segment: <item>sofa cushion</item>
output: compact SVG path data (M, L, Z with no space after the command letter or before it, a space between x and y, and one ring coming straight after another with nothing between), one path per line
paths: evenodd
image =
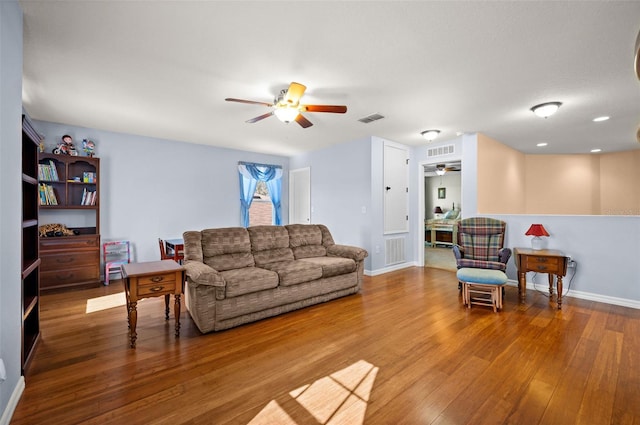
M234 227L230 228L208 229L202 231L202 247L204 263L219 271L223 271L253 266L255 264L251 251L251 244L248 231L244 228L240 227Z
M319 227L315 225L294 224L285 226L289 234L290 244L295 258L299 259L311 257L326 256L326 248L322 245L323 237L322 232Z
M288 286L319 279L323 276L323 271L322 267L312 263L293 260L294 261L287 261L271 263L264 266L267 269L276 272L279 277L279 284L282 286Z
M262 267L267 264L278 262L294 260L293 252L289 246L289 236L285 227L281 226L272 226L266 225L264 226L252 226L247 229L250 237L252 251L255 263L258 267Z
M234 297L246 294L274 288L278 286L278 274L269 270L253 267L245 267L245 268L229 270L220 272L226 283L226 298Z
M306 258L298 261L302 262L306 262L322 267L322 278L347 274L356 271L356 262L352 259L336 257L316 257L312 258Z
M320 245L308 245L304 246L301 246L293 248L292 249L295 259L302 259L312 257L322 257L327 255L327 250L324 246Z

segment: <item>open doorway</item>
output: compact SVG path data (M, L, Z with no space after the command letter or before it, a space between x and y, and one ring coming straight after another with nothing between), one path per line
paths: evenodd
M452 161L424 165L424 266L456 271L456 264L452 249L453 245L457 242L457 224L461 215L461 165L461 161Z

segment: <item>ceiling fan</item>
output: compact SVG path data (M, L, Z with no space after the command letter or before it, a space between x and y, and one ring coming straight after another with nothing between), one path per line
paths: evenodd
M437 175L443 175L447 172L452 171L460 171L460 167L455 164L450 164L452 165L448 166L445 164L437 164L435 168L435 171Z
M347 107L343 105L309 105L301 104L300 101L307 87L297 82L292 82L287 89L282 90L272 103L231 98L226 98L227 101L268 106L274 108L269 112L246 121L248 123L254 123L269 117L275 115L283 122L288 123L295 120L301 127L306 128L314 125L301 114L304 112L346 113Z

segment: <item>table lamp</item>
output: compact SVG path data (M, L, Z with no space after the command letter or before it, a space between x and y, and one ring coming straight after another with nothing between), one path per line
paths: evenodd
M531 241L531 245L533 250L538 250L542 249L543 242L540 237L543 236L549 237L549 233L546 230L542 224L532 224L525 234L525 235L530 236L534 236Z
M443 214L443 211L441 207L440 206L436 206L433 211L434 215L434 217L438 218L439 216L439 215Z

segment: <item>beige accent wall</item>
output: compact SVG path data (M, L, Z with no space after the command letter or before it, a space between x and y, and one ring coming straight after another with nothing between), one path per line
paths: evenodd
M635 151L621 152L605 154L600 154L600 214L609 215L640 215L640 190L638 186L640 183L640 149Z
M477 133L478 151L477 175L478 201L477 209L479 213L525 214L525 194L526 190L525 183L525 155L482 134Z
M597 155L526 155L525 164L526 197L525 202L525 211L529 214L595 215L600 213L599 159Z
M549 214L572 215L640 215L640 190L636 187L640 181L640 150L601 154L545 155L524 154L500 143L482 134L478 134L478 198L478 212L485 214Z

